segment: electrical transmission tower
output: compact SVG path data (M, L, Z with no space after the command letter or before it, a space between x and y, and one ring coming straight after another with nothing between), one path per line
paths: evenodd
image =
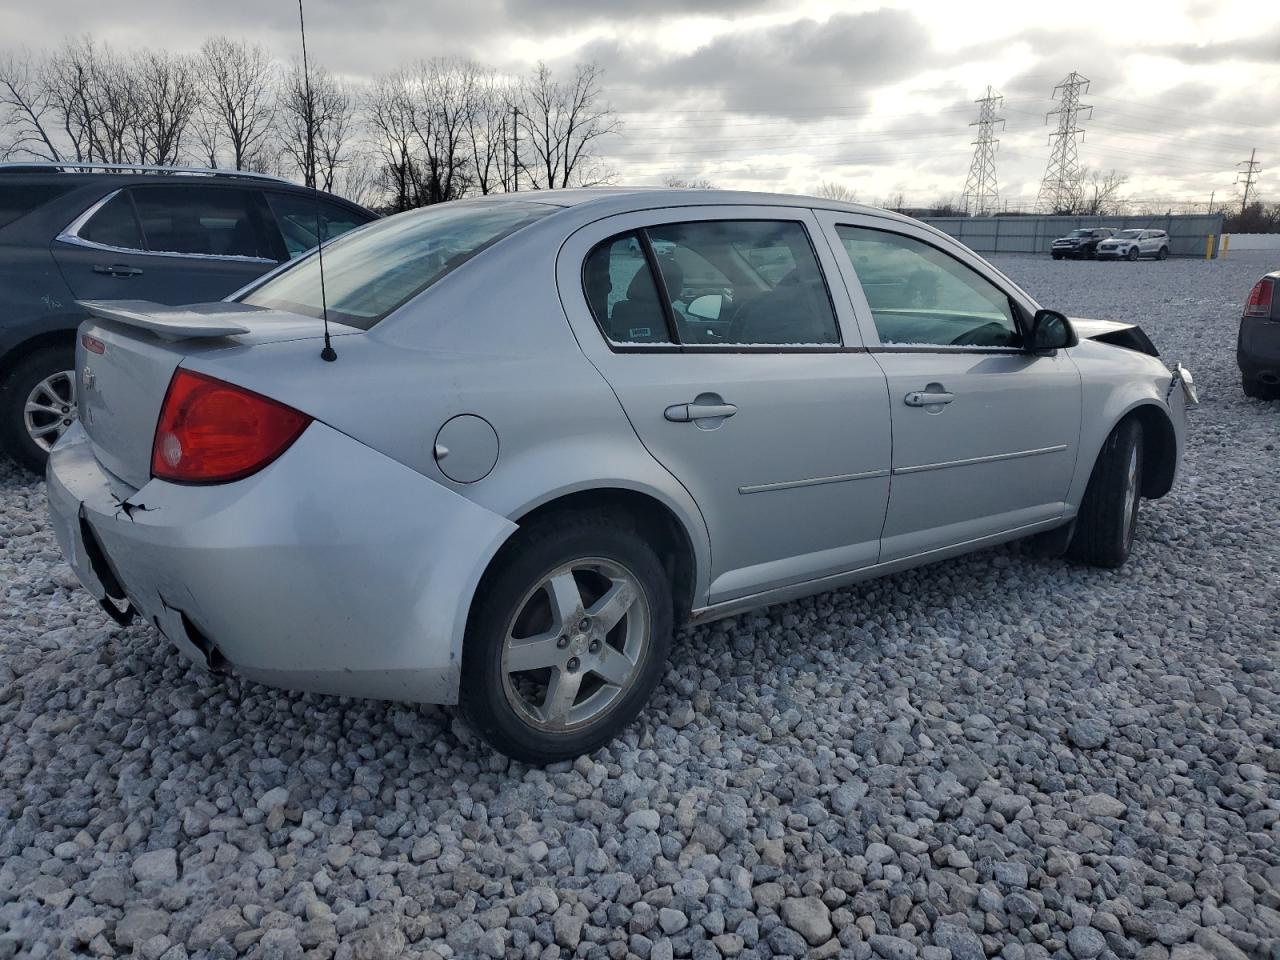
M999 143L993 136L997 124L1003 125L1005 121L995 115L1003 99L989 85L983 97L975 101L979 106L979 118L968 125L978 127L977 139L972 142L975 148L963 195L964 208L967 215L981 216L994 213L998 203L998 186L995 163L995 153Z
M1256 147L1251 152L1250 160L1240 162L1236 165L1243 168L1237 175L1237 184L1243 183L1243 196L1241 210L1241 214L1244 214L1249 202L1250 195L1257 180L1257 176L1261 169L1261 164L1256 159Z
M1073 209L1080 198L1083 184L1083 172L1079 164L1077 136L1083 137L1084 131L1078 124L1081 119L1087 119L1086 112L1091 116L1092 107L1080 103L1080 95L1087 91L1090 81L1073 70L1054 90L1053 98L1059 101L1058 107L1046 114L1046 124L1054 114L1058 117L1057 131L1050 135L1051 150L1047 168L1037 198L1037 211L1050 213Z

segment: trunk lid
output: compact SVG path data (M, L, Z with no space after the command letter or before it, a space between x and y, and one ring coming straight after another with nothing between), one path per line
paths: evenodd
M83 301L91 318L82 323L77 347L78 413L98 460L109 471L136 489L150 481L152 443L160 412L173 372L187 357L232 348L241 348L289 340L320 338L324 329L320 320L280 311L224 302L173 308L143 301ZM331 322L332 336L359 333L355 329Z

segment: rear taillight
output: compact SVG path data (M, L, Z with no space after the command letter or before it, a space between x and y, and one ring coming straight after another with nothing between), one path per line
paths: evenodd
M1244 317L1261 317L1266 318L1271 316L1274 290L1274 282L1272 278L1263 278L1256 283L1249 296L1245 306Z
M178 368L171 381L163 404L153 443L151 471L155 478L185 483L219 483L243 479L268 465L287 449L312 420L307 415L254 392L198 373Z

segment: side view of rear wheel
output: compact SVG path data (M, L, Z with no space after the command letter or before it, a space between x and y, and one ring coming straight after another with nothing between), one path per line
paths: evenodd
M1131 552L1141 497L1142 475L1142 428L1135 419L1129 418L1117 425L1104 443L1093 469L1079 512L1067 554L1072 559L1095 566L1114 568L1123 564Z
M474 730L501 753L529 763L545 764L591 752L609 742L638 715L660 680L671 646L673 619L671 588L656 552L633 531L600 515L562 516L530 526L499 557L481 583L465 641L459 707Z
M1169 255L1169 251L1168 247L1162 246L1157 254L1157 259L1162 261L1167 259Z
M36 473L42 472L50 449L77 418L75 358L73 348L55 346L35 350L18 361L0 384L0 445L21 465Z

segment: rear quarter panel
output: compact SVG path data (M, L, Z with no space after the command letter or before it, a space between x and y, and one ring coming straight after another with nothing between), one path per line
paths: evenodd
M319 340L310 340L208 351L188 359L186 366L241 384L292 405L497 514L513 520L556 498L587 489L618 488L647 494L666 506L684 527L696 554L695 604L706 596L710 551L705 524L689 493L644 449L609 385L583 354L571 330L554 283L554 265L561 233L551 217L472 259L365 334L336 338L337 361L321 361ZM474 483L457 483L443 473L433 454L437 433L448 420L463 413L484 418L498 435L499 454L492 472ZM375 497L377 491L352 491Z

